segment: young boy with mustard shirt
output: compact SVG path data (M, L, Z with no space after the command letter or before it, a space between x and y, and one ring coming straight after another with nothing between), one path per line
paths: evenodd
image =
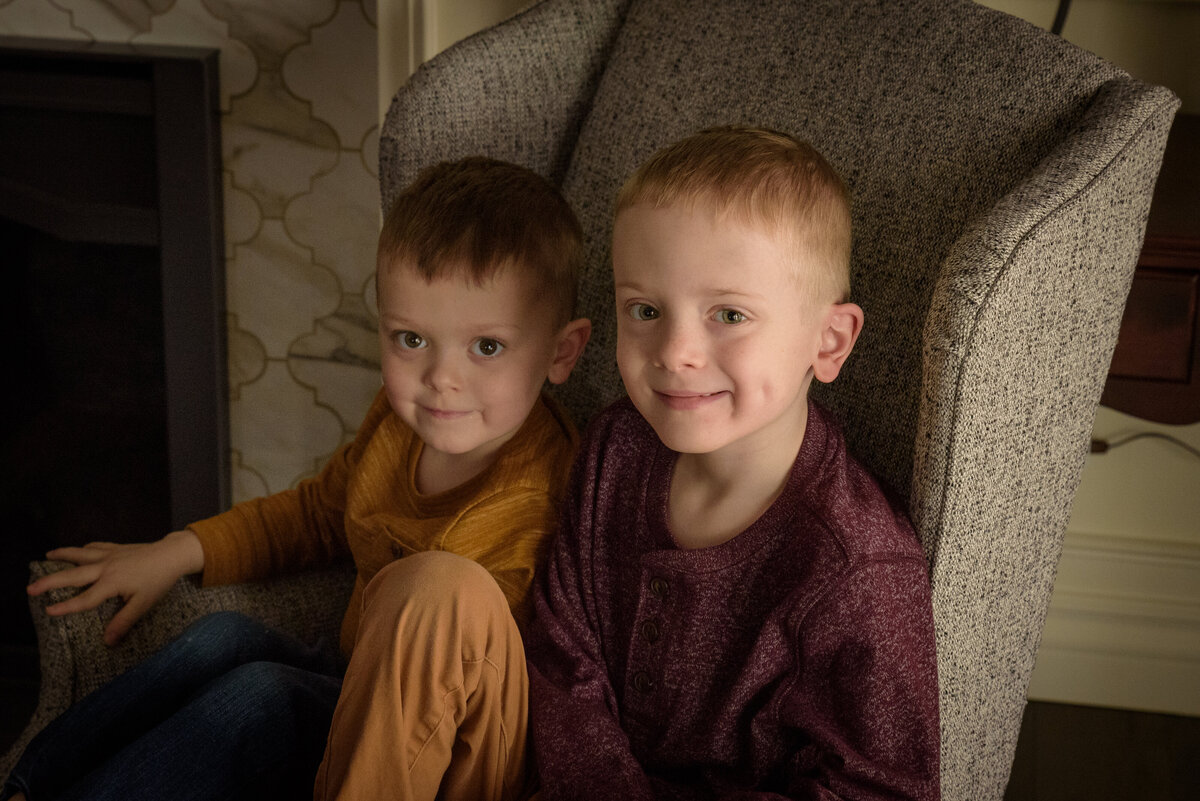
M318 476L282 493L244 503L154 543L57 549L48 556L77 564L31 584L31 595L64 586L86 587L77 597L48 608L50 615L80 612L118 595L125 603L106 628L106 641L117 641L182 575L200 572L205 585L247 581L352 559L358 576L341 630L341 664L244 616L218 612L199 621L166 648L67 711L32 742L0 793L0 797L122 799L330 798L512 798L526 789L527 683L520 631L528 615L527 589L544 552L578 439L571 422L542 386L567 380L590 335L590 322L573 317L583 238L573 211L551 185L528 169L480 157L431 166L402 192L387 215L378 245L377 280L383 386L351 443L337 452Z

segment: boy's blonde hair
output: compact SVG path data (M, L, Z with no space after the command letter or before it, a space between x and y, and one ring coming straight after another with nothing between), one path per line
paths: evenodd
M682 203L691 206L702 203L712 204L718 214L729 214L742 223L768 225L775 232L790 239L797 254L797 276L814 282L812 298L819 302L844 302L849 298L851 233L849 197L846 186L835 170L812 146L786 134L764 128L730 126L707 129L659 150L633 174L618 194L615 214L639 203L659 207ZM798 267L810 264L817 269L801 272Z
M582 229L573 211L555 187L532 170L503 161L477 156L429 166L396 198L383 223L377 250L377 277L402 261L412 266L427 280L457 274L481 284L501 269L517 269L533 277L539 295L548 301L557 326L567 323L574 313L583 258Z

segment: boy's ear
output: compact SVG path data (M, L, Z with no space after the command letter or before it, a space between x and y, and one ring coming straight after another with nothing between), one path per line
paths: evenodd
M569 322L557 332L557 342L554 356L549 368L547 377L551 384L561 384L566 381L583 351L590 337L592 328L590 320L581 318Z
M865 315L860 307L852 303L832 304L827 310L820 335L820 348L813 366L814 378L823 383L829 383L837 377L844 362L849 355L862 329Z

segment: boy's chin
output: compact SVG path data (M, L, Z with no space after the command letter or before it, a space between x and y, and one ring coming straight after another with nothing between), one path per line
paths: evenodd
M664 424L655 425L652 421L651 425L654 429L660 441L670 450L683 454L706 454L720 449L727 442L721 442L711 436L703 436L693 430L689 430L684 426Z

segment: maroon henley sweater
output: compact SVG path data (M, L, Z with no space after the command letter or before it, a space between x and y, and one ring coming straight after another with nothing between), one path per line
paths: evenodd
M749 528L723 545L689 551L675 546L667 522L667 504L675 453L667 449L626 399L603 412L591 426L575 467L550 560L534 584L535 620L527 637L533 746L547 801L561 798L630 799L673 798L935 799L939 797L938 684L927 564L910 525L863 467L847 454L841 433L826 412L810 401L806 435L786 486L777 501Z

